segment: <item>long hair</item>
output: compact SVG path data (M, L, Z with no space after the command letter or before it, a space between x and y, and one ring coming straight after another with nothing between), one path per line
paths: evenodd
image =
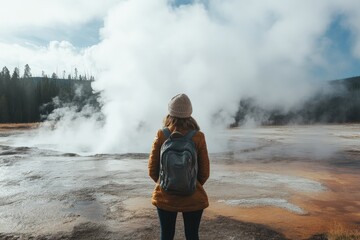
M191 117L187 118L179 118L168 115L167 115L164 120L163 125L164 123L164 127L176 127L180 129L189 130L200 130L200 128L195 119Z

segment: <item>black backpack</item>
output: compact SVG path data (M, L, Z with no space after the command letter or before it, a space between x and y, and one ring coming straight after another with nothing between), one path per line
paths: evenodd
M191 138L196 134L196 130L189 131L185 136L178 132L171 133L168 128L164 128L163 132L167 139L163 144L160 151L160 187L170 194L181 195L191 195L196 189L198 167L197 158L197 153L195 145Z

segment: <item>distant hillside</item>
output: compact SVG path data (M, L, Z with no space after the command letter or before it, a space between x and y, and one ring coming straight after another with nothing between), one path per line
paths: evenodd
M360 90L360 76L355 76L357 77L345 78L347 79L336 80L330 81L331 86L332 85L339 86L345 86L349 91Z
M239 104L238 112L235 115L235 120L232 126L237 126L245 124L248 119L251 119L259 124L266 125L277 125L293 123L298 124L329 123L355 123L360 122L360 76L356 77L348 78L347 79L335 80L324 83L323 89L319 90L314 96L310 98L301 106L286 112L279 108L267 109L263 109L256 103L256 99L250 98L242 99Z

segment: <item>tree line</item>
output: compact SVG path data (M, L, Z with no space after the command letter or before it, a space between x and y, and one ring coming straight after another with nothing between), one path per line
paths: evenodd
M74 78L69 75L67 79L62 78L58 78L57 74L53 73L50 78L43 73L41 77L32 77L30 66L26 63L22 77L18 68L16 67L11 74L6 66L1 69L0 76L0 123L21 123L38 122L44 120L48 114L52 112L57 105L52 101L56 97L63 102L70 102L77 105L79 110L85 105L89 103L99 107L97 100L98 94L94 93L90 83L94 80L93 76L89 77L85 76L77 75L77 69Z
M7 67L3 67L0 73L0 123L23 123L43 121L55 108L59 107L59 102L65 104L70 104L80 111L86 105L90 105L96 110L100 111L101 107L98 100L99 94L94 92L91 86L91 82L94 81L94 77L80 76L76 68L74 76L68 75L67 80L63 71L63 78L59 78L54 72L50 78L43 72L41 77L32 77L30 66L26 63L22 77L18 68L15 68L11 74ZM293 123L298 124L327 123L343 123L360 122L360 76L346 79L333 81L324 83L323 89L321 89L303 104L288 111L278 108L266 109L261 107L254 98L243 98L239 103L238 111L235 113L233 127L242 125L249 119L253 119L256 123L264 125L276 125ZM56 98L59 101L52 101Z

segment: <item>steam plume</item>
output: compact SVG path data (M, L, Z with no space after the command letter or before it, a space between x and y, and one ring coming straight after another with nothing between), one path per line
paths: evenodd
M121 2L108 13L101 31L101 42L87 50L87 57L98 70L97 80L93 85L94 89L102 92L103 112L106 121L101 125L91 118L69 117L72 113L68 111L62 123L51 133L57 141L63 140L73 146L82 145L94 152L148 152L156 130L161 127L162 119L167 113L167 104L170 98L181 91L187 93L193 102L194 111L193 115L209 138L209 145L214 147L219 144L211 142L217 131L231 124L241 97L254 96L264 107L277 105L288 110L312 94L314 86L312 71L315 66L327 66L327 62L323 53L318 49L322 42L318 40L325 32L338 8L350 12L350 5L345 4L341 6L334 1L300 2L290 4L285 1L258 2L248 1L220 1L212 0L175 7L164 0L133 0Z

